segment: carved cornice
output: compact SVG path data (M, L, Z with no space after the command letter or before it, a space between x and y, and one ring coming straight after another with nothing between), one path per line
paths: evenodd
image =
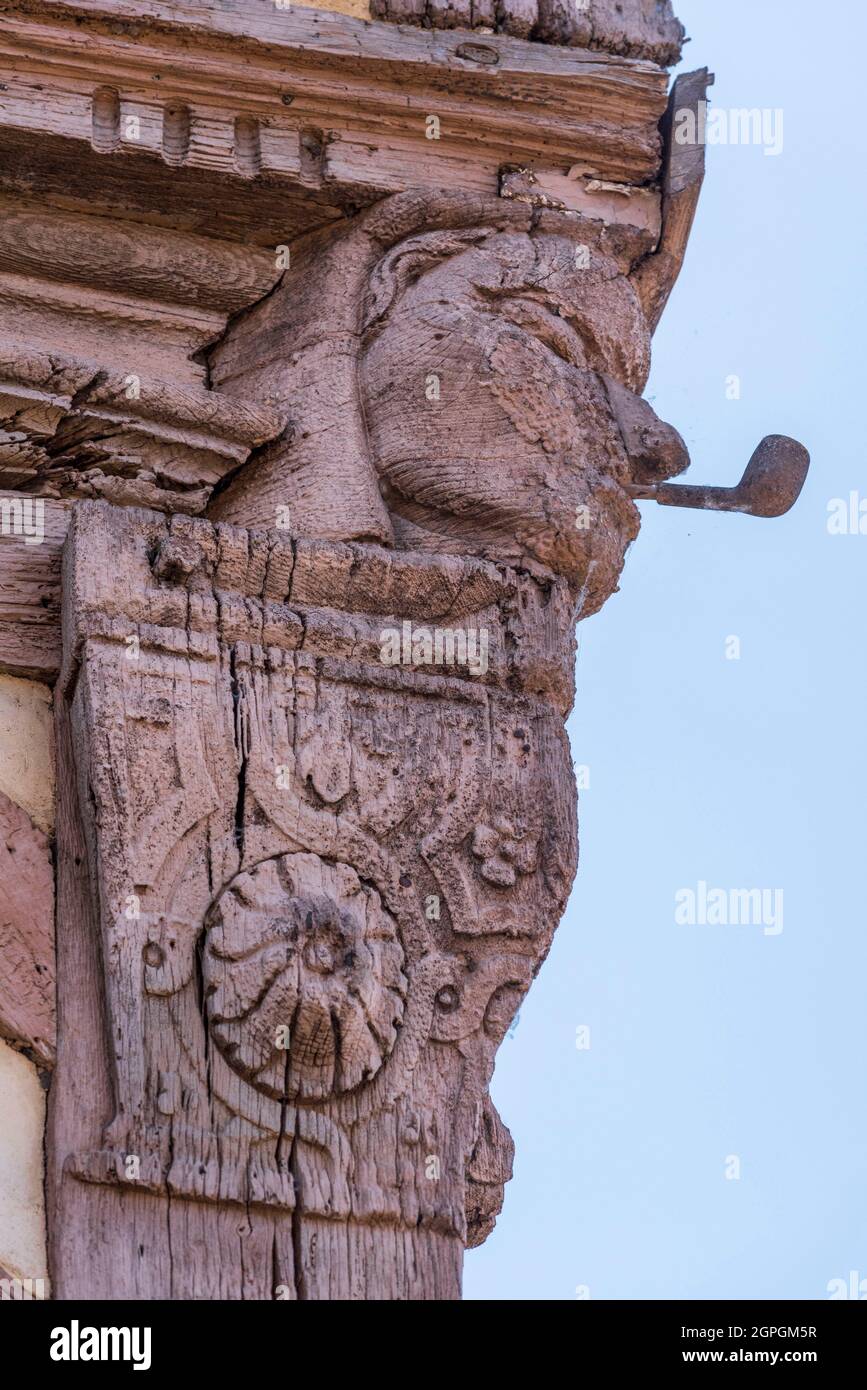
M213 487L226 472L245 460L253 447L276 437L286 425L285 417L264 406L246 406L216 393L141 375L111 371L98 362L58 352L40 352L23 342L0 339L0 487L27 487L45 496L100 496L122 505L142 505L195 514L204 510Z
M273 254L170 230L135 227L117 218L91 218L28 200L0 200L0 304L6 312L0 347L0 489L24 489L52 497L103 496L117 502L196 513L203 510L215 484L260 444L281 434L286 418L265 403L226 400L207 388L206 372L194 355L223 333L229 316L269 291L280 275Z
M143 211L158 200L163 220L271 243L383 194L414 186L496 193L500 166L536 164L624 184L645 185L659 173L660 146L657 125L665 107L666 73L656 65L583 49L553 48L506 37L402 28L299 7L280 12L271 3L210 6L117 3L113 0L4 0L0 53L7 76L0 94L0 135L4 150L3 183L16 191L40 187L83 204L69 156L87 161L89 206L116 202L120 188ZM214 188L246 187L242 205L229 208L213 197ZM293 207L279 209L272 194L278 187L293 191ZM430 115L439 120L439 139L430 139ZM19 155L26 142L29 166Z

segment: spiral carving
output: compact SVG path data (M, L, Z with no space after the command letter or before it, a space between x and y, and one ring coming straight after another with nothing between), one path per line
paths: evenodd
M285 854L237 875L219 895L208 911L202 960L206 1009L211 1035L230 1066L253 1086L273 1098L308 1102L351 1091L375 1075L392 1050L403 1016L407 989L403 950L395 924L376 891L362 882L350 865L330 863L312 854Z

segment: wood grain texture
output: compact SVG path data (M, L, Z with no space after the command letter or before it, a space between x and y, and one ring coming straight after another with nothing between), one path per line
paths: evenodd
M55 1046L54 875L47 836L33 825L27 813L0 791L0 1036L44 1068L54 1065Z
M0 671L5 674L53 683L60 667L60 556L69 518L69 504L45 499L33 499L24 494L0 493ZM13 504L17 501L22 513L29 506L32 525L38 525L41 510L44 538L39 544L28 544L26 537L15 524L16 514Z
M10 16L37 16L44 24L75 22L84 32L103 33L109 30L134 37L155 33L167 36L195 37L204 44L234 44L243 48L276 47L287 49L305 44L336 59L372 55L396 59L405 53L408 62L418 62L423 54L452 51L463 35L396 32L380 24L357 20L333 10L291 6L282 11L270 0L113 0L3 0ZM643 26L662 35L672 25L671 0L589 0L587 20L578 15L578 24L612 28L619 23L623 32ZM570 56L539 45L517 45L503 50L528 71L562 71ZM527 18L532 14L532 0L505 0L503 18L509 3L524 3ZM526 28L526 19L515 18L513 28Z
M259 403L240 402L194 385L188 386L146 373L147 354L134 347L124 361L106 326L102 348L114 356L110 365L57 350L42 351L22 340L0 340L0 484L50 497L103 496L119 504L146 504L158 509L196 513L203 510L217 481L245 460L255 447L284 433L286 416Z
M143 158L108 158L90 144L93 97L60 93L53 99L57 112L56 129L50 132L29 122L18 125L5 121L0 107L0 187L18 198L37 195L56 206L104 217L127 217L140 226L186 230L235 244L240 243L273 249L309 229L339 218L347 205L353 210L376 199L377 187L354 186L348 193L332 187L296 185L264 174L256 179L239 176L228 155L223 168L185 163L183 175L183 199L178 199L178 166L165 162L157 151ZM60 133L74 120L78 127L79 106L87 117L76 140ZM227 113L226 130L233 129L234 113ZM32 94L24 92L21 101L32 102ZM33 115L30 104L22 108Z
M121 277L125 293L150 301L197 306L227 315L237 312L270 291L278 277L273 254L258 248L247 248L168 229L157 229L119 218L93 218L83 214L52 209L37 201L7 197L0 201L0 271L50 282L57 281L117 292Z
M703 129L699 114L700 107L706 108L708 90L714 79L706 68L676 78L666 114L661 126L664 142L662 189L662 232L658 246L637 270L634 281L652 332L656 328L681 270L697 208L705 173L705 146L703 138L690 143L680 143L677 138L677 129L685 113L693 118L693 130L699 133Z
M678 61L685 31L674 16L670 0L542 0L370 0L372 17L400 24L449 31L476 27L522 39L532 38L541 44L572 45L671 65ZM207 39L226 36L262 43L286 43L300 32L312 32L335 53L345 52L348 39L364 31L364 23L352 20L348 26L345 15L328 8L308 10L300 5L277 9L272 0L154 0L136 4L129 0L17 0L13 8L25 13L42 11L53 16L75 15L81 24L113 19L117 26L134 25L185 31ZM416 51L411 30L399 39L411 54ZM387 40L369 37L368 46L382 48Z
M124 220L68 213L32 200L4 199L0 206L0 305L9 313L0 346L0 486L51 497L104 496L117 503L201 512L216 481L246 459L252 449L281 433L287 421L264 403L227 400L207 388L204 369L194 355L223 332L229 316L268 293L281 274L274 254L165 229L135 228Z

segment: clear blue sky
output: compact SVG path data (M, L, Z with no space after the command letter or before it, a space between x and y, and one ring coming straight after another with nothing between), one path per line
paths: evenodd
M569 728L575 762L590 765L590 788L580 795L581 868L553 949L500 1052L492 1094L518 1145L515 1172L495 1233L465 1260L465 1296L472 1299L571 1299L583 1284L594 1298L826 1298L829 1279L867 1276L867 1030L865 602L867 536L827 534L827 502L867 488L863 418L865 239L863 57L867 44L866 8L853 0L817 8L806 0L676 0L691 39L681 71L706 65L715 71L714 106L783 108L785 149L775 158L754 147L714 147L687 262L656 338L649 399L681 431L692 453L689 481L733 484L761 436L778 431L802 439L813 455L811 475L795 512L776 522L642 505L643 529L628 558L620 593L579 630L578 693ZM772 937L757 926L677 926L674 893L702 880L714 887L784 889L784 930ZM576 1028L590 1026L590 1051L575 1049ZM726 399L726 378L741 377L741 399ZM741 660L724 657L728 636L740 637ZM740 1158L740 1180L725 1177L729 1155Z

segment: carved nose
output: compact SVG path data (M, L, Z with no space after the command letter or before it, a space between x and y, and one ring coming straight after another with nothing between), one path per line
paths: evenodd
M639 485L650 485L684 471L690 464L689 453L679 433L671 426L661 420L647 401L612 378L603 375L602 379L633 477Z
M798 442L786 436L770 435L761 441L751 458L739 483L731 488L669 483L627 485L626 490L635 498L652 499L663 505L723 511L737 511L756 516L779 517L789 511L799 496L807 476L810 460L809 452Z

